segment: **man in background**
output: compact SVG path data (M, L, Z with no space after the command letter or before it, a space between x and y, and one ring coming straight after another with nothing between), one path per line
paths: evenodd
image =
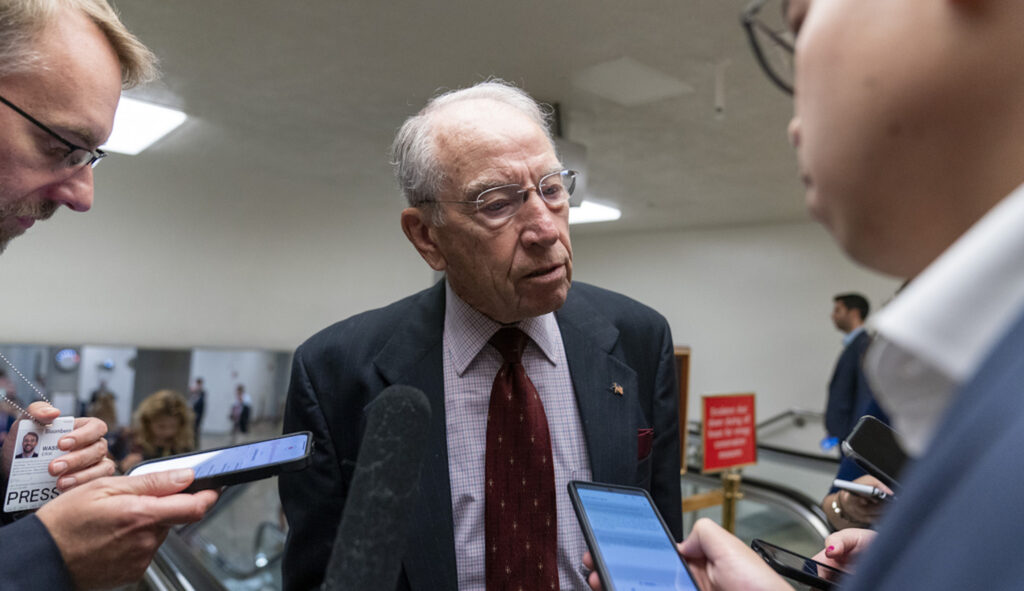
M829 386L829 392L825 416L825 424L828 435L839 441L846 439L855 424L874 398L862 368L864 355L870 343L870 338L863 327L869 313L869 303L865 297L856 293L835 295L831 318L836 328L844 334L843 342L844 348L836 364Z
M122 86L129 86L153 77L153 55L125 28L105 0L0 0L0 251L38 221L50 218L61 206L84 212L93 204L93 165L106 154L98 149L110 134ZM5 590L93 588L114 586L140 578L172 524L198 521L217 497L209 490L192 495L177 494L194 480L191 469L139 477L97 478L113 473L113 463L106 458L105 425L97 419L76 419L74 431L59 440L58 447L69 452L49 464L50 473L59 477L57 487L66 491L33 514L0 528L0 585ZM32 416L47 424L58 416L57 409L38 401L27 408ZM6 439L2 485L6 483L14 448L13 438Z

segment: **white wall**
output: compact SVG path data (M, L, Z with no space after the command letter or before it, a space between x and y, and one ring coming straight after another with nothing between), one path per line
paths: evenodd
M267 406L278 398L274 395L276 373L278 369L276 353L264 351L227 351L200 349L192 352L189 386L193 385L196 377L202 377L207 393L204 416L201 427L202 433L225 433L231 431L230 409L235 400L236 385L243 384L252 399L252 420L256 420L274 412Z
M758 396L757 412L759 420L791 407L823 410L827 382L841 348L841 336L831 324L832 295L846 291L861 291L877 306L889 298L899 283L862 269L846 259L823 229L812 223L789 224L611 236L583 235L573 240L575 261L574 278L625 293L659 310L669 321L676 344L692 346L689 418L698 420L701 394L755 391Z

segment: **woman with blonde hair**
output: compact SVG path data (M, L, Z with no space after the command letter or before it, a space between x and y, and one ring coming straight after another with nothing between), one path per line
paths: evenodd
M178 392L171 390L161 390L145 398L134 413L134 440L131 453L121 462L121 471L126 471L141 461L193 451L194 445L193 423L194 415L185 398Z

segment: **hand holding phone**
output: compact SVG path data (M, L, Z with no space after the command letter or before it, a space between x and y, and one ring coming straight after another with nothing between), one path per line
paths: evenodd
M307 431L264 440L150 460L138 464L128 471L128 475L138 475L182 468L193 468L196 480L184 491L188 493L271 477L285 471L294 471L302 469L308 464L312 448L312 433Z
M827 591L832 589L839 578L846 575L846 571L818 562L812 559L795 553L760 539L755 539L751 544L752 549L759 554L771 568L781 575L815 588Z
M571 481L568 486L571 500L603 587L607 591L641 589L648 590L697 591L698 587L678 552L671 535L648 493L644 489L579 481Z

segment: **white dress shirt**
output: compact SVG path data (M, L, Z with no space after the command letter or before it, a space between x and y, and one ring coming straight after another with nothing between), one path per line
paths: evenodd
M978 370L980 365L1024 310L1024 189L1023 185L994 207L919 275L888 305L868 322L877 335L865 358L865 370L878 400L892 419L894 429L901 434L908 452L916 456L926 448L954 393Z

